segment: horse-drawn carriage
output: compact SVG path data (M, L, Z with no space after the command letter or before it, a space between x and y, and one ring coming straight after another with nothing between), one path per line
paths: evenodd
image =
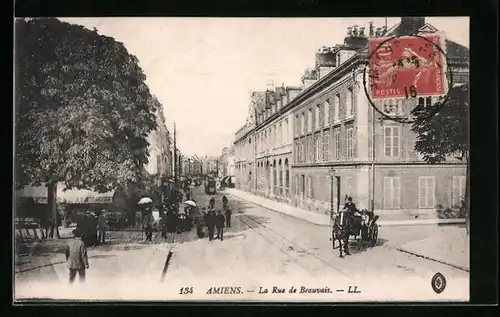
M331 238L333 248L336 249L336 241L338 241L341 248L342 241L349 243L349 237L353 237L360 243L369 242L370 248L376 245L378 237L378 225L376 222L379 218L379 216L374 214L374 212L363 209L364 210L356 211L350 218L347 210L343 210L338 214L333 214L333 222Z

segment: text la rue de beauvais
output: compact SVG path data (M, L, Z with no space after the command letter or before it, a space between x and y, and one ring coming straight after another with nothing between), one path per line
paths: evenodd
M273 294L296 293L320 293L318 294L325 293L334 293L329 287L319 288L310 288L302 286L298 289L292 286L287 292L285 288L281 288L276 286L272 286L274 287L270 288L259 287L258 294L265 294L269 293ZM243 294L241 287L211 287L207 290L206 294Z

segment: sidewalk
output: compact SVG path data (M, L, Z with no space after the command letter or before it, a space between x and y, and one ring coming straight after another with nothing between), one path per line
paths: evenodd
M416 256L421 257L438 262L469 272L469 237L467 236L465 228L449 227L442 227L439 232L427 238L407 243L401 246L396 248L398 251L407 253Z
M329 215L326 215L315 212L307 211L287 204L274 201L270 199L258 196L233 188L227 188L225 192L233 196L253 203L274 211L282 213L295 218L301 219L314 224L324 226L331 226ZM382 227L393 226L418 225L458 224L466 223L464 219L438 219L434 218L430 219L416 219L413 217L408 220L409 216L403 214L399 216L395 213L392 213L387 215L390 220L384 220L385 215L380 215L380 220L376 222Z

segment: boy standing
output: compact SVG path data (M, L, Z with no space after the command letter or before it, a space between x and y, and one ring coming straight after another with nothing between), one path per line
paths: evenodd
M73 230L74 238L66 247L65 254L69 271L69 282L71 285L74 281L77 273L78 273L80 283L85 281L86 270L89 266L87 254L87 248L82 240L83 236L78 230Z

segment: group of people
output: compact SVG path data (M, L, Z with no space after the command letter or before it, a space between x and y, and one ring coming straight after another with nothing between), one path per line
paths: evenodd
M93 211L87 210L83 219L77 222L77 226L74 232L74 234L80 236L82 240L86 246L92 246L104 244L106 240L106 232L108 228L107 222L105 216L105 210Z
M198 237L202 238L204 236L203 227L206 226L208 230L208 237L209 241L216 239L223 241L224 237L224 228L231 228L231 216L232 212L228 204L228 200L226 196L222 198L224 214L223 215L221 210L215 210L215 200L213 197L210 199L208 208L202 208L202 213L198 215L195 219L197 229Z

